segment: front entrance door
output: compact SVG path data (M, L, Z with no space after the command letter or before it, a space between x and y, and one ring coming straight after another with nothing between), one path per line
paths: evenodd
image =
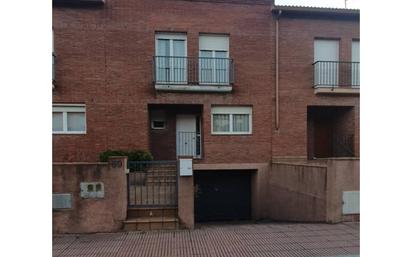
M196 119L196 115L176 115L176 150L177 156L190 156L197 157L197 143L196 145L197 140Z
M325 158L332 157L333 155L333 129L332 125L329 121L325 120L320 120L315 123L315 145L314 149L315 153L314 152L315 157L320 158Z

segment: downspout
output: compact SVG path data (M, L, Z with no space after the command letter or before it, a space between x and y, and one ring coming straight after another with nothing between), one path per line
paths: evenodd
M276 75L275 82L275 131L279 130L279 20L281 13L282 15L282 10L279 10L277 16L276 14L275 27L276 32L275 35L275 43L276 47L275 52L275 77Z

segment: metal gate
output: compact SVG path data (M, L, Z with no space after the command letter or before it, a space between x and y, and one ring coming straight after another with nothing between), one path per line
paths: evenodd
M128 207L177 207L177 161L142 161L138 162L132 161L128 162L129 173L127 174L128 194Z

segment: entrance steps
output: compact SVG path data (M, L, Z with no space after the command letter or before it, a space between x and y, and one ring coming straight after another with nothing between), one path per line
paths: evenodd
M127 213L127 220L123 221L124 230L129 231L139 231L162 230L170 230L178 229L179 224L177 216L177 207L136 207L132 208L128 208Z

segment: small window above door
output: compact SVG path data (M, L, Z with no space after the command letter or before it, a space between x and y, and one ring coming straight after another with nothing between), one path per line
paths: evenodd
M154 130L161 130L166 128L166 116L164 112L159 110L154 110L156 111L152 111L151 116L151 128Z

